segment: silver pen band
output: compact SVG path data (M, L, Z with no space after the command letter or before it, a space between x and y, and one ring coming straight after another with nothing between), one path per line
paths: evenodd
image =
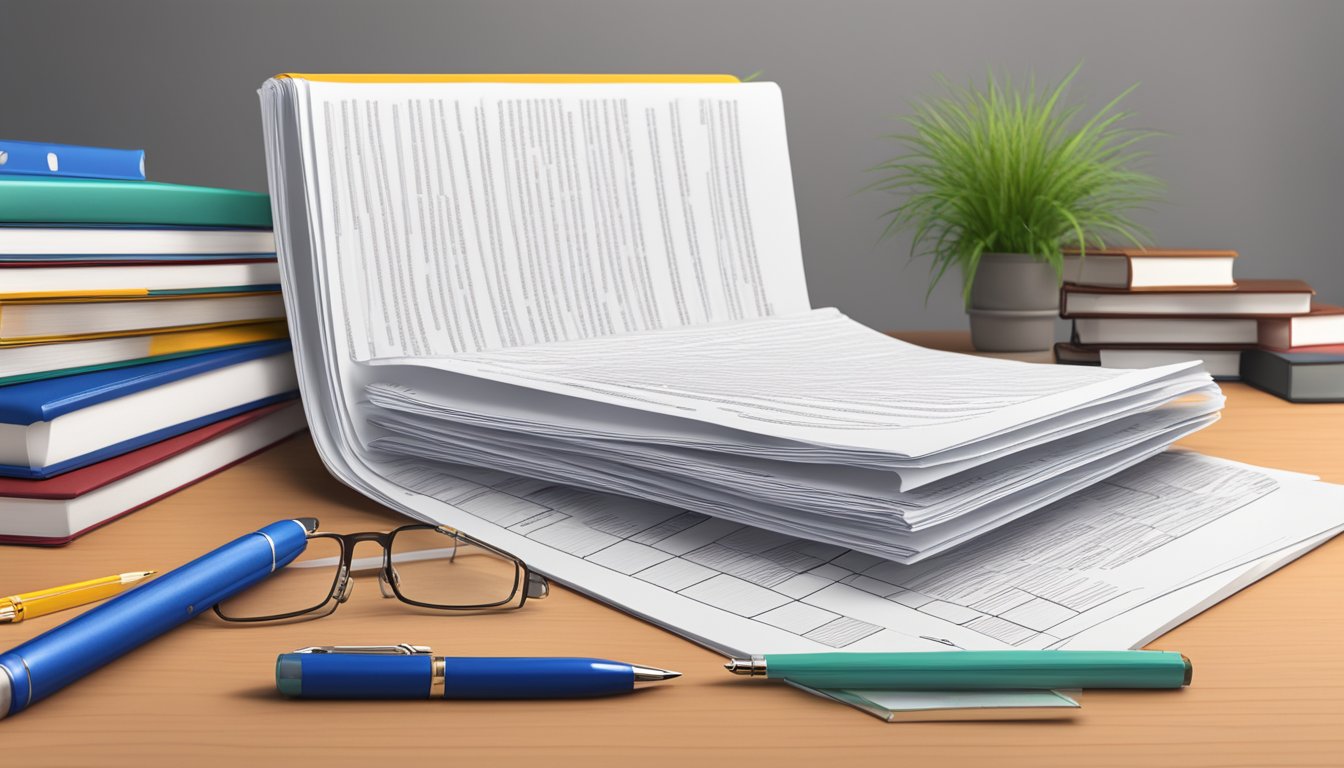
M27 684L26 696L23 707L27 707L32 703L33 691L33 675L26 660L21 656L19 656L20 661L23 665Z
M277 566L277 554L274 540L266 533L262 531L257 531L258 534L265 538L270 548L272 556L272 561L270 569L271 573L275 571Z

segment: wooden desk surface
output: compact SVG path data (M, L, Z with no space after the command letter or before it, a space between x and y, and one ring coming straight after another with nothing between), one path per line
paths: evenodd
M329 618L285 626L234 628L207 616L170 633L1 724L5 765L246 765L511 764L782 765L843 760L938 766L1265 766L1344 765L1344 540L1335 540L1173 631L1153 645L1185 652L1196 662L1195 686L1179 692L1087 692L1080 716L1067 722L885 724L863 713L786 688L728 678L717 655L564 589L509 615L456 617L420 615L379 596L375 580L361 579L350 601ZM284 517L318 516L327 531L385 530L401 519L330 479L304 435L58 550L0 547L0 595L136 569L170 569L232 538ZM587 701L527 702L302 702L285 700L274 692L273 670L276 653L314 644L424 643L457 655L594 655L682 670L686 677L627 697ZM1344 484L1344 405L1292 405L1242 385L1229 384L1225 418L1182 444L1210 454L1320 475ZM0 627L0 648L11 647L67 619L72 612ZM907 334L930 347L964 348L965 334Z

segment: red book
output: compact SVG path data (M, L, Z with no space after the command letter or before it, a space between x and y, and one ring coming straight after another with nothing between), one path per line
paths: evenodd
M1308 314L1283 318L1266 318L1258 321L1258 338L1260 346L1278 350L1296 350L1303 347L1344 344L1344 307L1318 303L1313 303Z
M259 408L101 462L48 479L0 478L0 544L62 545L87 532L138 509L220 471L297 432L306 426L301 405L291 401Z
M1324 345L1311 345L1294 347L1289 349L1278 349L1264 348L1269 351L1292 354L1333 355L1344 357L1344 344L1326 344Z

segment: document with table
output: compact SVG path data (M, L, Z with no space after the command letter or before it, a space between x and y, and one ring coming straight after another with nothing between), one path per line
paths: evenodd
M509 551L563 584L727 653L1135 647L1326 540L1344 527L1344 489L1304 476L1167 449L1217 419L1223 397L1197 363L1138 370L1036 365L932 351L898 341L808 302L780 91L771 83L630 83L341 82L337 76L268 80L261 94L282 281L305 406L319 452L336 477L388 506L420 519L451 525Z

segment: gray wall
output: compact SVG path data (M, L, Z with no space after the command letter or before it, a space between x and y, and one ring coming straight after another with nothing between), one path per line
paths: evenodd
M814 306L836 305L862 322L881 328L965 327L954 284L945 284L924 305L926 266L906 262L907 241L876 243L889 197L854 193L866 183L865 170L894 152L880 137L918 94L930 92L934 72L961 79L994 69L1055 80L1081 59L1086 63L1073 92L1097 106L1137 80L1142 85L1128 102L1143 126L1164 130L1149 168L1169 182L1168 203L1140 216L1162 245L1230 247L1242 252L1239 275L1306 278L1324 299L1344 302L1340 223L1344 216L1344 45L1344 3L1188 1L801 2L797 0L631 0L330 1L122 0L118 2L5 1L0 4L0 136L146 148L150 175L158 180L265 189L256 86L278 71L489 72L719 71L741 74L762 70L784 90L804 250Z

